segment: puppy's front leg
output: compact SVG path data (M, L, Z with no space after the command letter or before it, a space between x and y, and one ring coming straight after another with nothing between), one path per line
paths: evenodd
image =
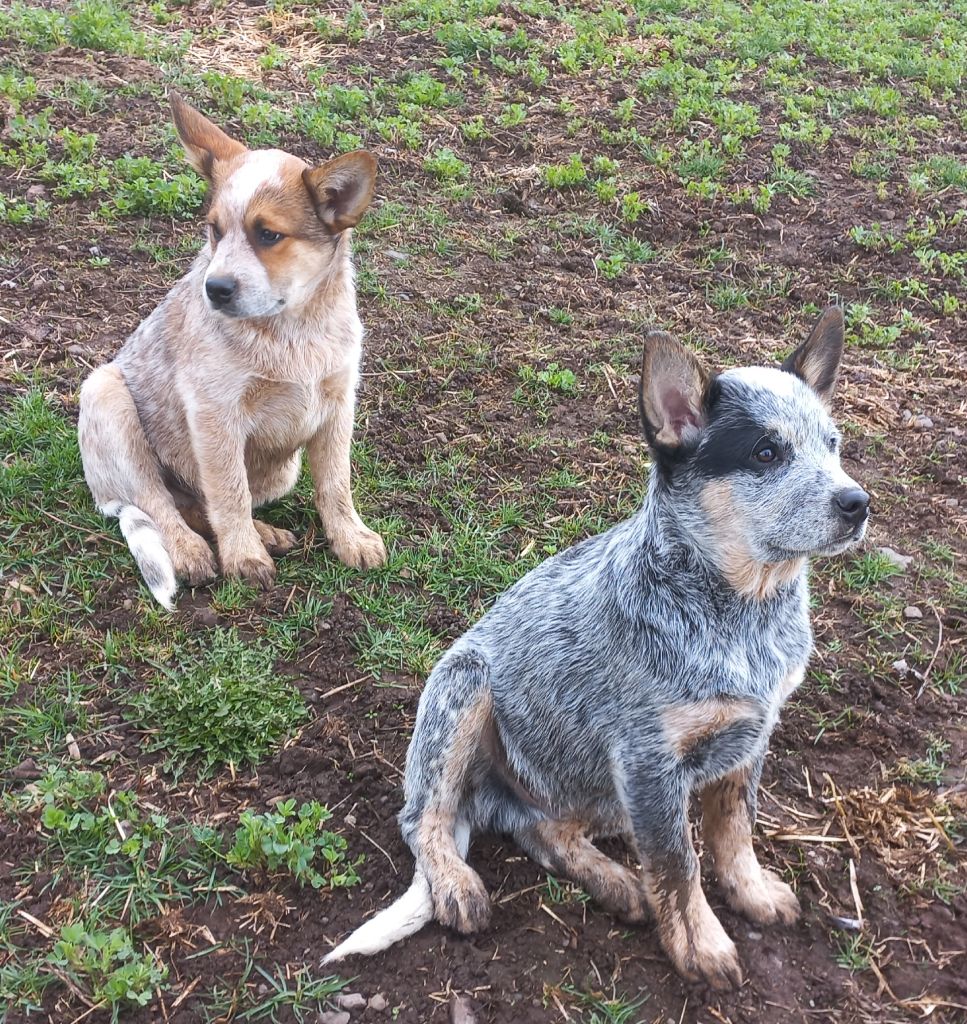
M225 415L223 410L206 411L194 414L191 424L193 448L198 464L206 514L216 539L221 567L226 576L239 577L264 589L272 585L276 572L275 565L259 536L252 516L252 498L248 482L244 452L245 438L240 425Z
M717 990L738 987L742 980L742 972L735 946L708 904L701 886L699 863L691 839L687 814L688 790L683 774L647 772L633 779L629 802L629 811L643 868L645 895L657 922L661 944L679 972L688 980L705 982Z
M324 529L334 552L342 562L355 568L370 568L384 564L387 556L385 546L380 536L365 526L354 507L351 490L351 444L353 428L355 374L348 370L324 381L324 390L327 400L326 417L321 428L308 442L307 452L314 483L316 503Z
M779 921L785 924L793 924L801 914L798 900L792 889L774 873L761 867L753 850L752 833L756 810L756 792L762 761L761 755L753 764L742 766L705 788L701 794L704 839L711 856L718 879L732 908L759 924L770 924Z

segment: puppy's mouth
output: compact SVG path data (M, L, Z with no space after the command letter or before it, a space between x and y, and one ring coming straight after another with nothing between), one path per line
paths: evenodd
M824 543L808 548L789 548L772 545L770 552L770 560L782 561L805 557L832 556L842 553L862 539L866 532L867 520L860 524L844 530L834 537Z
M216 306L209 302L209 308L214 312L230 319L256 319L270 317L280 313L286 304L286 299L282 297L274 300L273 305L266 310L252 311L229 304Z

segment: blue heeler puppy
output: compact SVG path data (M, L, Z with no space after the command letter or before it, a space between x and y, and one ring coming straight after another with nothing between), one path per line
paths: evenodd
M638 406L653 460L647 499L637 516L550 559L519 581L436 665L422 694L406 767L402 832L416 859L415 879L407 893L352 934L325 959L383 950L434 918L464 934L486 926L492 906L480 878L464 859L474 832L506 832L545 869L573 879L603 906L631 922L654 916L663 947L682 976L723 988L742 982L736 948L705 900L688 821L690 794L700 795L705 844L728 903L759 925L795 922L800 908L791 888L759 863L752 847L756 791L769 738L784 702L802 680L813 642L808 613L807 558L841 552L864 536L870 497L840 468L838 432L827 410L843 349L843 313L836 307L825 310L811 334L780 368L744 367L713 375L671 335L653 330L645 338ZM638 874L598 851L592 837L626 836L642 865Z

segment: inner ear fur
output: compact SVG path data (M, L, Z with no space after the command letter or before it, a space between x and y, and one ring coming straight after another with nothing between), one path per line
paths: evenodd
M782 364L782 369L799 377L815 391L825 404L829 405L836 384L839 367L843 353L845 333L843 309L839 306L831 306L824 310L809 336Z
M245 152L247 147L233 139L190 105L176 93L171 93L170 100L174 124L186 152L188 160L192 167L211 182L215 176L215 167L218 162L229 160Z
M696 439L705 422L705 400L712 375L698 358L669 333L651 329L645 336L639 391L639 414L646 437L653 447L674 451Z
M303 180L313 202L318 218L334 234L355 226L362 217L371 202L375 187L377 164L373 155L365 151L356 151L338 157L322 165L303 171Z

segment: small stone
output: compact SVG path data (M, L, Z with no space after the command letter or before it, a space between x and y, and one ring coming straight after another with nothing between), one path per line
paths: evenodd
M912 556L904 555L889 547L885 546L877 548L877 551L899 569L905 570L912 564L914 560Z
M913 415L911 411L907 409L904 409L901 414L901 422L904 424L909 424L913 418Z
M382 993L378 993L371 997L368 1003L369 1008L377 1012L382 1012L388 1007L388 1001Z
M217 614L209 607L204 607L198 609L195 613L194 618L197 625L205 627L211 627L217 625Z
M11 774L14 779L23 780L30 780L39 779L43 774L36 762L33 758L26 758L12 770Z
M711 229L713 232L720 233L724 231L725 227L724 223L720 220L714 220L711 225Z
M932 429L934 425L933 421L929 416L923 415L915 416L912 422L914 427L919 430L927 430Z
M343 1011L325 1011L320 1014L318 1018L318 1024L349 1024L350 1020L350 1013Z
M94 257L102 257L102 252L97 245L91 245L88 250L89 254Z
M26 191L25 197L28 201L36 199L46 195L47 191L45 186L38 184L31 185Z
M126 598L122 603L123 610L131 610L133 607L133 602L130 598Z
M410 257L407 253L392 249L387 249L383 251L387 257L395 262L402 263L408 261Z
M903 614L905 619L912 620L918 620L923 618L923 612L918 606L912 605L904 608Z
M70 354L76 356L82 356L86 354L86 350L83 345L76 344L72 344L67 347L66 351Z
M336 997L336 1003L342 1010L351 1011L365 1008L367 1004L366 998L361 993L345 993Z
M477 1019L472 1007L469 997L453 994L451 998L450 1007L450 1024L477 1024Z
M959 507L959 502L957 498L947 498L945 501L945 506L949 508L955 508Z

